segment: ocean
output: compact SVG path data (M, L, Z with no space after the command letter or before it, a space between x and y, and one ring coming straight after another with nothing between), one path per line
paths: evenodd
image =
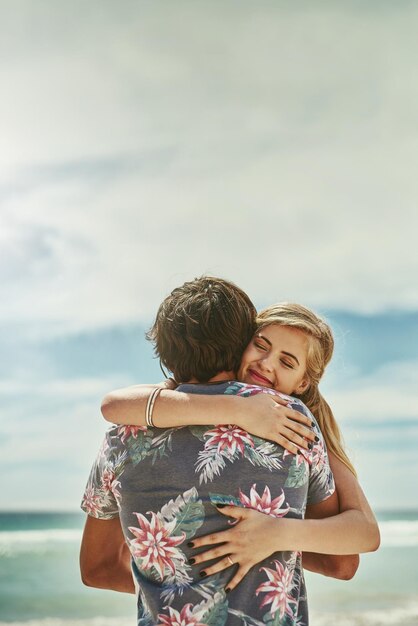
M135 605L133 596L88 588L81 583L78 566L78 555L84 515L76 513L0 513L0 626L130 626L135 624ZM309 573L306 574L310 602L311 626L418 626L418 511L378 513L383 543L379 551L362 556L359 570L352 581L339 581Z

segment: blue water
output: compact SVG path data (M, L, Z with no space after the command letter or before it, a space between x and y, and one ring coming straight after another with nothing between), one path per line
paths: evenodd
M39 620L40 625L46 617L89 619L97 616L120 617L130 617L132 624L135 611L133 596L88 588L81 583L79 572L78 559L80 540L85 518L84 514L46 513L1 513L0 518L0 617L1 623L34 620ZM115 626L121 622L114 621Z
M0 626L10 623L31 626L123 626L135 623L134 596L88 588L82 585L79 575L78 554L84 515L76 513L0 513ZM339 581L308 573L306 574L313 626L399 626L418 626L418 511L378 513L382 534L382 546L378 552L362 556L360 569L352 581Z

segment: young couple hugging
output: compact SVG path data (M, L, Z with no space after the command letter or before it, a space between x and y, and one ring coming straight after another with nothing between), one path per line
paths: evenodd
M333 339L329 325L304 306L280 302L258 314L248 296L233 283L214 277L202 277L176 288L162 303L149 334L162 365L174 375L159 385L139 385L111 392L101 404L104 417L115 424L108 430L91 472L81 505L87 516L81 549L81 574L86 585L137 594L138 625L143 626L285 626L308 625L308 610L303 568L340 579L353 578L359 563L358 553L376 550L380 542L377 523L356 478L355 471L343 449L340 433L332 411L319 392L318 384L333 353Z

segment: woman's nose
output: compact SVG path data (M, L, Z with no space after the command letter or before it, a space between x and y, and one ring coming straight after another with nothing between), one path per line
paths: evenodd
M261 368L265 370L266 371L272 371L273 367L272 360L270 356L265 356L264 358L260 359L260 362Z

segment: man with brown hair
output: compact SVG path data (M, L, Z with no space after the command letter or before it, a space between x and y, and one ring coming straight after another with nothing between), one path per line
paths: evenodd
M274 561L266 559L250 571L239 586L228 595L229 570L203 580L193 566L191 545L198 536L217 532L229 526L215 507L247 501L249 492L268 494L271 503L283 503L283 514L290 511L293 517L303 518L308 491L311 503L324 501L333 493L334 486L325 451L318 466L305 464L306 481L283 490L288 481L292 455L285 455L282 447L253 436L235 426L187 427L158 430L152 427L152 408L156 394L150 397L147 409L147 427L111 427L92 470L81 507L88 513L81 553L81 568L84 582L92 586L134 593L134 586L128 560L132 556L132 569L138 596L138 625L215 625L251 623L279 623L278 617L286 619L286 624L308 624L307 607L300 552L276 552ZM255 308L244 292L230 282L210 277L201 277L176 289L162 302L149 335L163 364L170 369L181 384L178 390L202 394L238 394L255 393L262 390L233 381L243 351L254 332ZM263 570L271 582L269 591ZM295 401L298 411L307 410ZM311 476L315 476L314 484L308 484ZM267 595L256 599L256 592Z
M233 379L239 366L242 354L254 334L255 328L256 309L246 293L231 282L218 278L205 276L186 283L172 291L160 305L155 321L146 337L154 343L156 353L162 364L170 370L177 382L198 382L205 383L220 373L229 373Z

